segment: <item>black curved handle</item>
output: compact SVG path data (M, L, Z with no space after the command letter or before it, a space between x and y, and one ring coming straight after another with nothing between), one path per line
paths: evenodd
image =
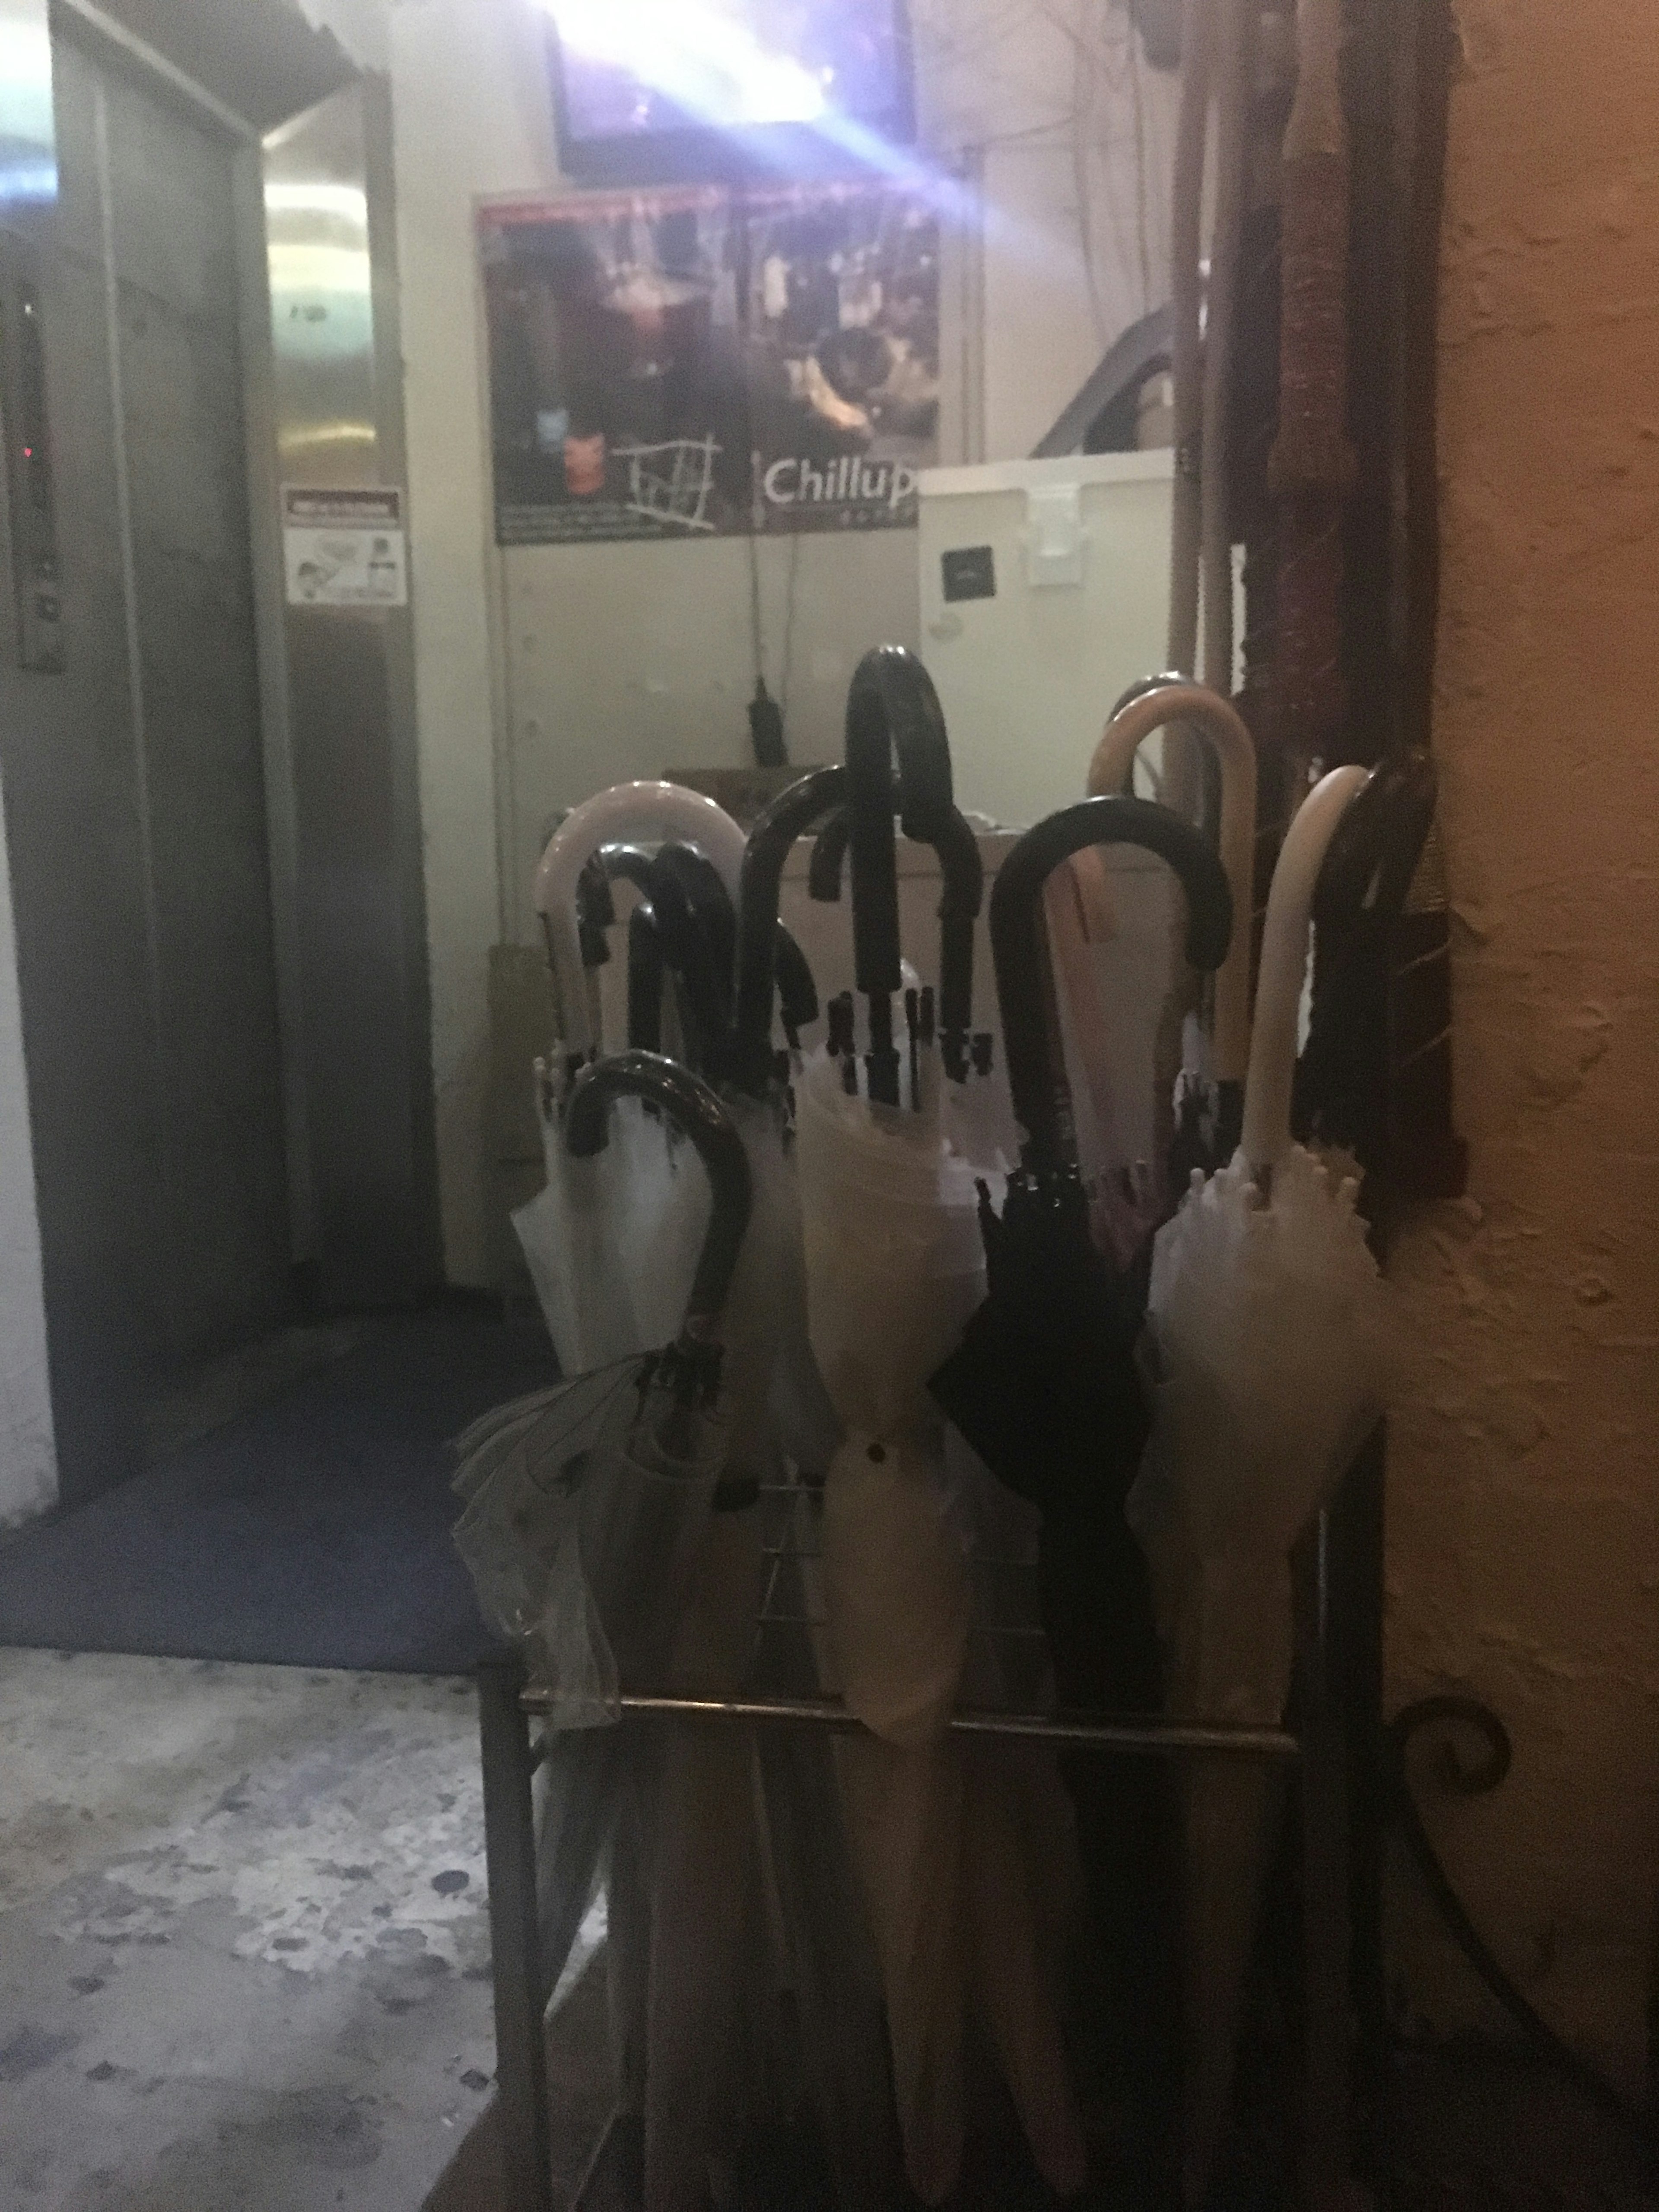
M617 919L608 875L598 854L590 855L578 878L574 903L581 959L584 967L591 969L607 963L611 956L605 933Z
M830 816L814 841L809 861L808 890L810 898L816 902L837 903L841 896L842 875L852 830L851 808L842 804Z
M866 653L855 671L848 693L846 723L847 798L852 811L851 850L855 982L861 993L891 995L901 988L900 949L891 784L895 759L898 772L901 820L906 836L921 842L933 841L954 801L951 763L943 714L931 679L919 658L904 647L884 645Z
M1112 707L1107 719L1109 726L1129 705L1142 696L1169 686L1191 684L1195 679L1174 671L1164 671L1135 679L1122 690Z
M775 966L781 1014L787 1033L798 1031L817 1019L820 1009L815 978L805 955L788 927L781 921L776 926Z
M692 1072L656 1053L633 1050L589 1065L575 1078L565 1107L564 1133L567 1147L574 1158L590 1158L605 1147L608 1105L619 1096L637 1096L653 1103L686 1135L697 1152L709 1178L713 1200L709 1224L698 1261L685 1314L686 1328L706 1327L717 1320L729 1290L751 1211L752 1187L748 1158L738 1131L708 1085Z
M609 962L610 951L605 933L617 920L610 884L621 877L633 882L642 894L648 894L652 854L641 846L616 842L600 848L586 860L576 882L575 905L579 939L584 967L595 968Z
M959 1079L965 1072L966 1039L972 1024L974 929L982 900L983 869L977 836L963 814L952 805L943 820L939 834L929 839L939 858L942 881L939 1022L949 1072ZM963 1066L948 1065L960 1058Z
M653 854L647 848L629 842L616 842L600 847L588 865L597 864L603 868L607 882L623 879L632 882L643 896L649 894Z
M1212 846L1197 831L1163 805L1117 794L1085 799L1041 821L1020 837L999 871L990 900L990 928L1009 1079L1017 1116L1027 1135L1023 1164L1034 1170L1050 1170L1070 1164L1063 1130L1064 1073L1050 1064L1047 1022L1048 972L1040 896L1049 875L1062 860L1088 846L1129 844L1152 852L1166 861L1181 879L1188 903L1187 957L1194 967L1206 972L1218 968L1227 951L1233 921L1227 878Z
M1426 750L1413 750L1381 763L1339 821L1321 866L1314 895L1313 915L1316 926L1339 927L1366 912L1391 920L1403 907L1431 826L1438 788L1435 769Z
M746 842L740 873L736 1006L732 1036L732 1059L735 1078L750 1089L763 1086L769 1076L774 982L778 958L778 915L781 875L791 847L845 797L846 769L836 764L809 771L776 796L757 821Z
M705 1072L717 1075L724 1070L730 1026L735 921L724 883L711 862L693 848L672 840L660 847L652 865L650 898L657 916L666 963L681 976L692 1018L695 1059Z
M661 1046L661 1008L666 963L654 908L647 899L637 902L629 919L627 952L627 1033L629 1047L658 1052Z
M964 816L952 805L943 817L938 832L923 841L932 845L939 859L942 881L939 981L939 1028L949 1050L971 1030L975 923L982 902L983 869L977 836ZM842 872L852 831L852 809L843 804L829 817L815 841L809 865L808 895L817 902L836 902L840 897ZM900 796L895 784L895 804Z

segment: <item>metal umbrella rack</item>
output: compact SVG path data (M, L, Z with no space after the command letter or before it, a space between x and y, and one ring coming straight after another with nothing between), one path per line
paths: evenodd
M737 1471L728 1460L709 1527L745 1528L753 1505L759 1547L757 1595L738 1625L738 1662L691 1680L661 1655L629 1666L623 1649L602 1713L574 1724L592 1747L575 1752L603 1777L685 1771L676 1744L722 1771L732 1864L768 1895L759 1940L787 1986L798 2049L786 2118L802 2123L817 2148L787 2189L730 2191L729 2202L839 2206L1015 2201L1000 2178L975 2169L973 2129L981 2121L955 2039L971 2027L989 2049L1032 2202L1096 2201L1091 2192L1133 2176L1132 2200L1152 2206L1199 2203L1190 2183L1190 2146L1167 2139L1168 2088L1127 2165L1121 2142L1102 2172L1100 2102L1072 2059L1091 2147L1089 2181L1060 2183L1073 2086L1055 2080L1036 1897L1085 1883L1088 1843L1066 1793L1085 1807L1117 1778L1127 1807L1157 1798L1148 1775L1161 1771L1170 1788L1189 1797L1206 1776L1258 1776L1261 1803L1291 1807L1293 1943L1281 1944L1273 1968L1297 2063L1288 2163L1293 2175L1279 2194L1313 2212L1342 2203L1349 2166L1348 2055L1353 2041L1347 1929L1347 1749L1333 1661L1322 1504L1303 1534L1291 1578L1294 1684L1284 1722L1180 1705L1157 1711L1090 1711L1071 1679L1056 1682L1045 1569L1021 1483L1010 1498L937 1408L908 1387L889 1435L875 1415L840 1408L842 1442L810 1469L781 1420L771 1455L749 1434L741 1469L744 1511L720 1510ZM902 979L891 906L893 821L946 861L953 812L942 720L920 665L893 647L871 656L854 681L847 769L812 770L770 808L745 854L737 852L729 825L657 787L609 796L556 839L540 893L566 1012L558 1079L568 1098L614 1066L607 1062L584 981L599 951L595 910L603 912L605 880L629 881L648 896L649 929L662 929L665 962L647 963L654 989L678 974L700 1003L681 1046L728 1102L721 1110L750 1126L756 1115L829 1110L862 1127L895 1174L981 1188L981 1220L1006 1206L1027 1169L1000 1177L954 1147L978 1071L966 1049L971 987L960 867L944 866L943 998L949 1001L936 1059L929 1026L916 1076L917 1030L908 1082L891 1020ZM514 1622L513 1644L480 1671L481 1730L497 2036L497 2123L507 2203L515 2212L550 2212L556 2203L656 2205L729 2201L708 2196L701 2155L646 2159L614 2122L574 2197L556 2196L546 2018L575 1925L591 1893L554 1895L549 1880L548 1815L544 1807L574 1756L569 1699L539 1662L547 1618ZM938 1713L916 1734L884 1736L836 1611L847 1498L902 1476L919 1486L903 1509L925 1523L935 1497L942 1531L958 1528L973 1604ZM849 845L860 995L866 1001L861 1058L851 1001L832 1003L829 1049L803 1054L787 972L799 960L793 946L775 959L778 876L789 843L839 817ZM1031 907L1047 868L1091 837L1132 836L1204 881L1207 917L1200 965L1223 963L1229 902L1222 867L1162 808L1132 800L1097 799L1035 833L1042 863L1026 871ZM1003 1022L1025 1066L1041 1060L1041 1028L1056 1018L1039 961ZM923 1876L945 1832L961 1832L963 1921L955 1960L944 1960L939 1915L956 1911L957 1877L939 1885L937 1900ZM927 1972L957 1977L951 1993L915 2012L894 1931L927 1950ZM1102 1464L1120 1498L1144 1432L1132 1407L1122 1434L1102 1434ZM732 1936L694 1935L690 1947L731 2000ZM680 2081L681 2101L706 2105L728 2093L730 2050L713 2055L708 2083ZM884 1592L908 1587L884 1534L868 1574L878 1614ZM931 1762L946 1782L907 1784L889 1802L870 1776ZM735 896L735 931L713 884L701 919L680 895L716 871ZM884 1347L906 1335L843 1304L854 1338ZM854 1457L890 1462L849 1492L834 1470ZM875 1649L927 1633L900 1617L874 1625ZM1172 1826L1154 1887L1179 1887L1181 1851ZM1100 1395L1103 1431L1133 1393L1125 1376ZM981 1289L942 1334L938 1318L914 1332L949 1348ZM1068 1444L1074 1482L1088 1480L1086 1421ZM784 982L785 1047L771 1033L775 969ZM697 2039L677 2028L680 2075L697 2065ZM635 2082L633 2104L619 2075L618 2114L647 2127ZM909 1884L899 1905L879 1893L884 1865ZM560 1460L562 1484L589 1480L578 1454ZM1048 1121L1029 1099L1019 1117L1041 1140ZM687 864L674 839L697 843L714 869ZM602 1860L582 1852L583 1884L603 1881ZM875 1261L872 1312L893 1287ZM1085 1943L1078 1948L1073 1979L1099 1965ZM597 1263L574 1249L563 1256L568 1277ZM973 1285L959 1271L941 1295L961 1300ZM1146 2094L1147 2067L1112 2093ZM812 1346L792 1356L825 1356L817 1306ZM972 1813L938 1813L952 1788ZM588 1826L615 1832L616 1818L593 1810ZM647 1929L653 1957L680 1955ZM657 1790L658 1850L665 1808L679 1801ZM635 1590L629 1604L643 1619L651 1593ZM922 1556L956 1538L924 1534ZM796 1006L811 1001L810 976L793 993ZM750 2118L766 2102L763 2085L748 2100ZM969 2152L954 2149L967 2111ZM720 1854L711 1845L698 1863L714 1868ZM1291 1778L1290 1790L1270 1790L1270 1778Z

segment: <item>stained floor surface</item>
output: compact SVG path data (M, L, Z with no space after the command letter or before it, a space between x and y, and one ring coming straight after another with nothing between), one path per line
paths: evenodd
M419 2204L487 2100L493 2057L475 1702L466 1680L0 1650L0 2190L7 2212L401 2212Z

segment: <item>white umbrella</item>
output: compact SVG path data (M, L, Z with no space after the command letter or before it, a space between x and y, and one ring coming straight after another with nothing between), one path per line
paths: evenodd
M561 1972L629 1778L629 1761L613 1729L622 1687L657 1687L674 1652L678 1622L699 1589L709 1520L754 1422L740 1361L729 1387L721 1377L720 1324L728 1299L739 1287L753 1194L747 1155L733 1123L704 1083L656 1055L625 1054L583 1072L574 1085L567 1118L569 1143L584 1152L603 1146L606 1107L622 1093L648 1097L684 1126L708 1172L714 1200L678 1340L517 1404L469 1433L457 1487L469 1501L455 1535L489 1617L527 1647L532 1672L555 1692L552 1726L577 1738L568 1754L554 1760L538 1870L547 1910L550 1981Z
M973 1850L975 1808L947 1724L966 1657L971 1600L966 1549L945 1487L942 1429L927 1385L984 1294L975 1170L946 1142L931 1059L917 1038L914 1112L892 1021L893 1000L903 988L894 851L893 753L899 757L898 807L906 836L942 848L942 860L978 872L953 809L949 749L936 694L914 656L882 647L861 661L848 696L847 759L855 980L867 1012L868 1049L856 1056L848 1019L835 1049L813 1056L796 1085L809 1331L826 1388L848 1431L824 1484L823 1571L830 1642L845 1701L869 1730L840 1749L849 1829L870 1904L886 1992L895 2085L908 2176L924 2201L939 2203L957 2185L964 2139L963 2023L970 1987L995 2009L990 2033L1040 2168L1063 2191L1080 2185L1086 2164L1081 2131L1034 1945L1016 1943L1021 1974L973 1972L988 1897L1025 1872L1006 1852ZM971 996L971 933L965 901L952 900L942 949L940 1062L961 1072ZM1023 1887L995 1915L1001 1930L1019 1925Z
M612 1142L596 1159L574 1159L562 1141L561 1122L572 1073L602 1042L578 926L577 887L584 867L603 845L678 838L697 845L735 894L744 845L741 830L713 800L672 783L639 782L613 787L572 810L546 847L538 872L534 899L545 927L558 1003L560 1035L538 1079L547 1177L544 1191L514 1214L514 1224L563 1372L570 1375L666 1341L677 1322L708 1217L706 1183L672 1127L635 1098L619 1104Z
M1253 912L1257 763L1253 739L1236 708L1217 691L1197 684L1164 684L1128 701L1109 722L1091 762L1086 788L1091 796L1127 788L1136 751L1147 738L1172 722L1194 728L1209 743L1218 763L1221 787L1218 853L1238 918L1227 957L1216 975L1214 999L1214 1074L1218 1084L1243 1084L1249 1050L1251 940L1246 918Z
M971 1170L945 1151L932 1116L878 1105L844 1092L841 1057L825 1051L810 1056L796 1085L809 1330L821 1373L847 1433L830 1467L823 1499L823 1572L830 1640L842 1695L873 1735L837 1747L850 1842L868 1901L886 1993L894 2078L908 2175L925 2203L942 2202L959 2174L965 2118L961 2045L966 1996L960 1892L963 1768L944 1735L967 1655L972 1591L963 1545L948 1512L940 1439L925 1385L983 1296L983 1264Z
M1077 1142L1097 1243L1124 1262L1168 1211L1171 1083L1182 1043L1181 1006L1170 995L1185 921L1179 894L1167 869L1139 867L1132 874L1099 851L1085 851L1054 872L1044 897L1072 1081ZM1214 981L1212 1038L1186 1024L1189 1058L1182 1087L1196 1094L1183 1102L1183 1130L1200 1117L1212 1123L1213 1139L1198 1148L1203 1166L1221 1164L1235 1141L1250 1042L1251 930L1257 767L1252 738L1231 702L1202 685L1164 677L1137 687L1113 714L1092 757L1086 782L1091 796L1128 789L1138 748L1156 732L1176 721L1201 735L1217 757L1221 787L1218 853L1237 917L1227 957ZM1127 1132L1140 1130L1149 1091L1154 1111L1147 1152L1129 1154ZM1135 1170L1125 1189L1123 1170Z
M830 1397L848 1431L825 1480L823 1522L823 1592L839 1690L872 1735L844 1741L838 1753L850 1837L868 1899L885 1985L896 2090L909 2181L926 2203L942 2202L958 2179L965 2127L963 2030L970 2009L982 2020L1041 2169L1062 2191L1080 2186L1086 2161L1031 1905L1031 1866L1009 1804L1010 1776L993 1754L975 1760L969 1786L963 1755L945 1733L967 1661L973 1595L964 1528L945 1474L944 1442L926 1385L984 1296L984 1264L974 1167L949 1149L935 1115L886 1107L847 1092L839 1056L814 1054L797 1080L799 1149L811 1338Z
M742 830L713 799L666 781L637 781L611 787L573 809L550 841L538 864L533 901L545 927L557 991L565 1049L586 1057L599 1042L582 958L576 906L577 881L592 854L611 842L654 842L673 838L693 846L716 866L736 906L744 844Z
M1156 1372L1153 1431L1128 1509L1152 1564L1170 1650L1171 1710L1181 1717L1272 1725L1281 1720L1292 1666L1291 1549L1380 1413L1386 1374L1385 1292L1355 1206L1358 1187L1291 1139L1290 1110L1313 888L1330 835L1367 776L1352 767L1328 774L1308 797L1285 837L1269 897L1239 1151L1228 1167L1194 1187L1156 1241L1148 1315ZM1188 2060L1186 2189L1189 2204L1202 2203L1226 2112L1244 1980L1267 1838L1272 1785L1255 1768L1218 1764L1192 1771L1188 1814L1187 2012Z

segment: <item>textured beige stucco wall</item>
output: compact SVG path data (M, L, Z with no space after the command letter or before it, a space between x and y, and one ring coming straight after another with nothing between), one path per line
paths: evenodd
M1443 560L1435 729L1452 902L1460 1120L1472 1147L1470 1198L1418 1228L1397 1254L1412 1339L1409 1377L1394 1431L1389 1570L1390 1670L1395 1701L1425 1687L1467 1684L1498 1708L1516 1738L1512 1778L1485 1801L1431 1801L1430 1823L1478 1920L1544 2013L1629 2079L1639 2080L1659 1857L1659 15L1628 0L1461 0L1442 252L1440 427ZM1413 2000L1441 2025L1489 2018L1401 1887L1398 1960Z

